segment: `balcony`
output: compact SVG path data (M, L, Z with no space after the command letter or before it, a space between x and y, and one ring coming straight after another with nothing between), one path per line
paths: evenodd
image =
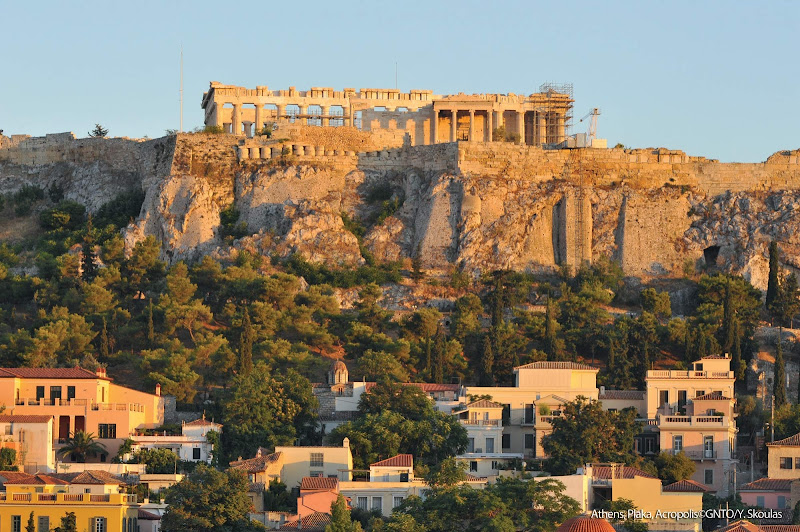
M714 460L718 458L716 450L701 450L699 451L683 451L686 456L692 460L698 461L707 460Z
M461 424L469 426L478 426L497 427L501 426L501 421L497 420L464 419L460 420Z
M734 371L705 371L683 370L649 370L647 373L647 378L658 379L734 379Z
M698 416L679 416L660 416L657 421L658 426L667 428L678 427L726 427L730 425L727 420L727 416L710 416L706 415Z
M26 399L18 399L14 402L16 406L46 406L51 407L55 406L66 407L72 406L85 407L88 403L88 399L67 399L53 398L55 399L43 398L37 399L31 398Z
M34 504L41 503L64 504L62 503L83 504L87 504L108 503L117 505L120 504L133 504L137 502L137 495L127 494L73 494L61 492L57 493L20 493L9 494L5 493L0 493L0 504L5 503L15 503L22 502Z

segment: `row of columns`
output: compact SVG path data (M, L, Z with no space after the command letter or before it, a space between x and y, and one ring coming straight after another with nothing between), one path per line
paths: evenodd
M548 140L557 142L563 140L564 116L557 116L555 124L557 131L554 135L555 139L548 139L547 118L545 114L537 111L534 116L534 125L532 143L538 145L548 143ZM484 131L484 140L491 142L493 138L493 130L503 126L505 121L504 111L479 111L486 113L486 120L483 125L488 131ZM525 111L515 111L515 119L516 132L523 143L525 143ZM457 142L458 122L458 110L450 110L451 116L451 129L449 137L450 142ZM439 135L439 113L446 110L435 110L431 133L432 137L432 143L438 143ZM475 116L476 110L470 109L463 112L469 112L469 134L468 139L471 141L480 140L475 138Z
M352 115L348 115L346 108L342 117L329 115L330 106L320 106L321 109L320 118L322 126L329 126L331 119L342 119L344 125L348 126L352 125ZM240 105L233 103L232 115L231 119L232 131L235 134L241 134L243 121L242 123L240 112ZM263 125L263 108L259 105L255 105L255 123L257 128ZM276 105L277 109L277 118L288 116L286 112L286 105ZM299 110L297 115L307 115L307 106L298 106ZM219 111L217 121L220 122Z

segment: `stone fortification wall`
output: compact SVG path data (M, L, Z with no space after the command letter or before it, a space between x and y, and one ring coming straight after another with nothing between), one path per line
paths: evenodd
M289 139L299 144L324 146L329 149L355 152L379 150L385 148L399 147L403 145L404 131L385 131L377 132L363 131L356 128L347 126L337 127L325 127L311 126L295 123L281 122L271 136L275 139Z

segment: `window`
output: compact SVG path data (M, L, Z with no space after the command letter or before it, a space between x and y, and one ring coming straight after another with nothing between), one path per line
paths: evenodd
M644 440L645 446L645 452L646 454L650 454L655 452L655 439L651 438L648 438Z
M363 510L367 510L367 499L369 499L365 496L358 496L357 499L357 507Z
M510 424L511 405L509 404L504 404L503 406L502 417L502 425L505 426Z
M780 466L779 464L780 469L792 469L792 458L790 457L784 457L780 458Z
M532 404L525 404L525 423L530 424L534 423L535 422L534 415L534 405Z
M467 451L465 452L471 453L475 452L475 447L474 442L475 444L475 440L472 436L471 438L468 438L468 442Z
M96 517L92 519L92 527L91 532L107 532L106 521L105 517Z
M713 436L705 436L704 441L703 454L704 458L714 458L714 445Z
M704 474L704 483L707 485L713 485L714 481L714 470L712 469L705 469Z
M55 399L59 399L60 400L62 396L62 387L60 386L51 386L50 389L50 399L54 401Z
M795 469L800 469L800 457L796 457L795 460Z
M9 423L4 426L4 434L7 436L9 436L13 434L12 425Z
M534 434L525 434L524 437L524 448L527 449L533 449L534 447Z
M382 511L383 502L383 498L380 496L376 496L372 497L372 503L371 507L373 510L377 510Z
M659 393L659 408L663 407L669 404L669 391L667 390L661 390Z
M683 449L683 436L681 435L674 435L673 438L673 452L676 454L680 453Z
M193 460L200 460L201 458L201 449L199 448L193 448L192 450L192 454Z
M502 447L503 449L507 449L511 447L510 436L509 434L503 434L502 437Z
M500 463L499 461L493 460L491 463L491 469L494 470L498 470L499 468Z
M45 387L43 386L36 386L36 398L37 402L41 399L43 399L45 395Z
M21 532L21 516L18 516L14 515L16 516L12 516L11 520L12 528L12 532Z
M763 496L757 496L757 502L756 506L762 508L766 507L765 506L765 497Z
M67 399L74 399L76 396L75 386L68 386L67 389Z
M49 516L39 516L37 523L37 532L50 532L49 520Z
M684 408L687 403L687 391L685 390L679 390L678 393L678 402L677 407L679 411L683 411Z
M401 505L404 499L402 496L394 496L393 499L393 508L396 508Z
M778 509L783 509L787 507L787 501L785 496L778 496Z
M311 453L310 458L310 467L324 467L324 457L323 453Z
M494 453L495 451L494 442L495 444L495 439L493 438L486 438L486 447L485 452L488 453Z
M469 472L473 473L478 471L478 462L476 461L470 461L469 470Z
M706 394L704 390L697 390L696 393L696 397L700 397Z
M323 471L316 470L312 470L311 472L310 470L310 476L313 477L323 477Z
M102 423L98 425L98 438L103 439L116 439L116 424L104 424Z

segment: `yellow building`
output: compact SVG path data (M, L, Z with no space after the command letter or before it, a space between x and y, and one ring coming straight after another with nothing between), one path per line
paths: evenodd
M787 438L766 444L768 449L768 478L773 479L793 479L800 478L800 433Z
M115 455L121 443L138 429L159 427L164 421L164 401L159 393L151 394L120 386L111 382L103 368L96 373L80 368L0 368L0 404L6 405L8 413L14 415L44 415L53 417L53 428L56 451L62 442L75 432L82 431L93 434L107 449L109 453L93 458L105 462Z
M104 472L98 471L88 471L70 475L34 475L18 472L0 472L0 479L5 489L0 495L0 530L23 531L32 512L37 531L48 531L60 525L61 518L71 512L75 514L78 531L101 532L138 532L138 506L135 495L119 493L120 480Z

